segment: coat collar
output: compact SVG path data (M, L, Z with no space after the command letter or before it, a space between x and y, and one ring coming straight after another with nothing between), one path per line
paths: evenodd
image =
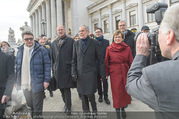
M173 60L179 60L179 51L177 51L174 55L172 59Z

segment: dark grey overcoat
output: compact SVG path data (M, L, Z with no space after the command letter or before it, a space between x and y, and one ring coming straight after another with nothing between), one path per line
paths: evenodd
M57 45L59 44L59 40L58 38L53 41L51 46L52 58L52 72L53 72L57 82L57 88L71 88L75 87L75 83L76 82L72 81L71 72L71 63L72 59L73 47L74 40L71 38L66 36L64 39L64 40L61 46Z
M84 51L83 49L81 40L79 40L74 43L73 50L72 68L72 75L76 75L78 76L77 83L77 91L81 94L85 95L94 94L97 90L97 67L98 63L96 62L99 62L100 71L100 75L103 77L106 76L105 71L104 61L103 61L99 44L97 40L91 39L88 35L86 45Z

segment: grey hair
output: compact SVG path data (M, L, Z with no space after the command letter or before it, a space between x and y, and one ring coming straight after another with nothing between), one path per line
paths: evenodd
M85 27L86 30L89 31L89 27L85 25L82 25L78 28Z
M122 22L126 23L124 24L127 25L125 20L121 20L121 22L120 20L118 24L122 23Z
M176 40L179 42L179 5L178 3L174 5L167 9L165 13L164 12L164 17L161 23L160 30L161 28L162 33L166 34L166 32L167 34L169 30L172 30L174 32Z

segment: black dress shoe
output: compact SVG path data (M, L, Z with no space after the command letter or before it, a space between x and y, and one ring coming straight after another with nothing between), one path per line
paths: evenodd
M102 95L101 97L100 95L98 100L100 103L103 102Z
M126 117L126 113L125 110L121 110L121 114L123 119L127 118Z
M107 98L104 99L106 103L107 104L109 105L110 104L110 100Z
M51 91L49 91L50 95L50 97L53 97L53 92Z
M69 116L71 115L71 109L67 109L66 111L66 115Z

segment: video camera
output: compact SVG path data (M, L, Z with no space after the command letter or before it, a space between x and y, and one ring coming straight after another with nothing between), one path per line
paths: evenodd
M158 40L158 34L159 26L158 26L158 27L151 30L153 31L147 34L149 40L150 46L151 44L150 53L150 65L155 63L158 62L162 61L161 51L160 50ZM157 3L153 5L148 8L147 8L146 12L149 13L155 13L155 21L158 23L156 24L160 25L161 22L163 18L164 13L166 10L168 6L166 3L157 2ZM137 32L135 37L134 38L136 42L137 38L137 37L143 32ZM158 61L153 61L156 60Z

